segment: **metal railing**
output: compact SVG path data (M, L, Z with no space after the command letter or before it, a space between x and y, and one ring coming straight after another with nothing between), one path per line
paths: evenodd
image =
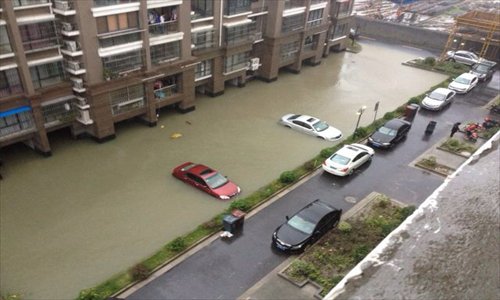
M149 33L153 36L163 35L168 34L174 33L179 31L179 25L177 20L173 21L168 21L161 23L157 23L149 24Z
M160 101L172 96L173 95L177 93L178 93L178 86L177 84L174 84L160 88L154 90L155 99L158 101Z

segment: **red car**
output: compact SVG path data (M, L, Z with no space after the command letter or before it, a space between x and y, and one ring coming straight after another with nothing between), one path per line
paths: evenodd
M186 162L173 169L172 175L183 181L192 185L208 193L213 196L223 200L226 200L239 194L241 190L237 185L218 172L204 165L190 162Z

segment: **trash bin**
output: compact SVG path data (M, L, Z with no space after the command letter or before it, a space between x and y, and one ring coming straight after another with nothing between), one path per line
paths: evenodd
M417 104L413 104L413 103L411 104L406 106L405 113L405 120L411 122L413 121L420 106Z
M433 132L436 126L437 122L435 121L430 121L427 126L425 132L426 135L431 135Z
M241 232L243 228L244 223L245 213L239 210L235 210L229 215L225 215L223 218L223 226L224 230L233 234L237 234Z

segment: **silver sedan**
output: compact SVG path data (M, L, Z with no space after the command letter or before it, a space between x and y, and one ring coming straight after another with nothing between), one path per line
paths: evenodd
M336 141L342 138L342 132L336 128L331 126L325 122L317 118L306 115L298 114L286 114L281 118L279 122L285 126L317 137L330 141Z

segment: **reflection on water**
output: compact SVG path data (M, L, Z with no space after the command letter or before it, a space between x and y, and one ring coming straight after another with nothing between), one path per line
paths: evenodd
M228 202L217 200L173 178L170 170L186 161L201 162L219 170L242 187L243 197L277 177L282 171L292 169L332 144L278 125L279 118L286 113L303 113L319 117L348 135L354 130L357 109L365 104L368 108L361 120L361 125L373 122L373 105L380 100L379 116L444 79L444 76L404 67L400 62L425 54L373 44L363 44L364 51L359 54L346 53L332 54L316 67L305 66L299 75L282 72L276 82L251 81L243 88L227 87L224 95L216 98L197 96L195 112L180 114L168 109L161 110L158 127L150 128L134 121L121 122L116 128L117 139L99 145L90 139L72 140L67 132L50 133L53 157L44 158L20 144L2 149L0 154L4 162L2 173L5 178L0 184L1 224L0 257L2 278L0 289L4 291L21 292L28 298L74 298L80 289L92 286L131 266L160 248L166 242L193 229L199 224L208 220L228 206ZM182 138L170 139L172 133L182 133Z

